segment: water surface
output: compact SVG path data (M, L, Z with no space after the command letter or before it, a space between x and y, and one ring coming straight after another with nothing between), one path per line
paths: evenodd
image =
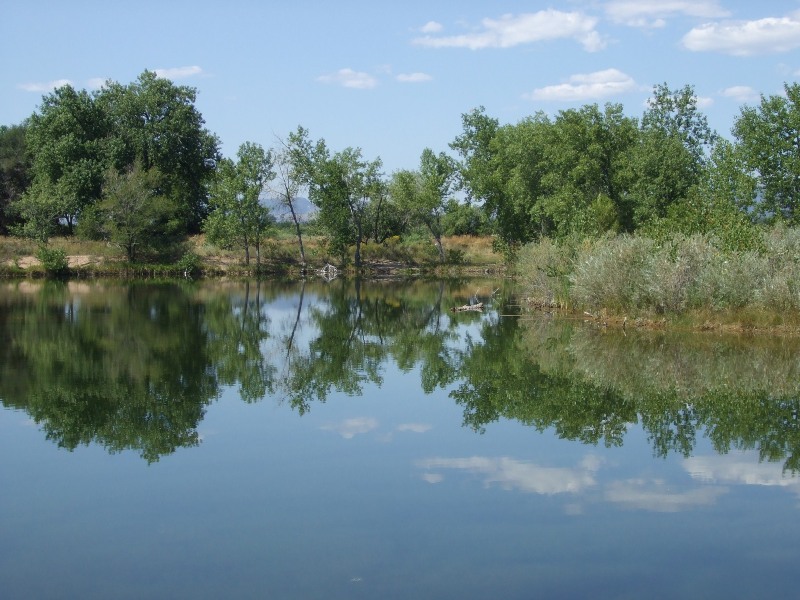
M797 586L800 435L798 431L799 344L791 339L612 331L544 316L514 316L512 290L501 282L363 283L335 281L329 284L222 283L190 284L4 284L0 290L0 578L3 596L13 598L562 598L789 597ZM451 313L450 307L483 300L484 312Z

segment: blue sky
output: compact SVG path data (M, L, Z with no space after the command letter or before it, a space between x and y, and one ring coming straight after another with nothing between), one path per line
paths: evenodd
M415 168L424 147L443 152L461 131L461 114L481 105L502 123L513 123L540 110L549 114L590 103L620 102L630 116L640 117L654 84L666 83L673 89L692 84L712 127L727 138L742 104L757 104L760 94L782 94L784 83L800 79L800 0L577 0L557 2L527 1L315 1L195 0L116 2L109 0L0 0L0 90L0 125L18 124L39 107L42 96L62 81L79 88L96 89L106 78L128 84L147 68L198 90L197 104L209 130L221 137L223 154L231 157L242 142L251 141L269 147L300 125L309 129L312 139L324 138L333 151L359 146L368 160L381 156L387 174L402 168Z

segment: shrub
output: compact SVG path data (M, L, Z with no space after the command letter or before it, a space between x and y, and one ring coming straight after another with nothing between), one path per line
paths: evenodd
M39 247L36 253L36 257L41 263L47 274L51 276L64 276L68 271L68 264L66 252L62 249L48 247L43 245Z

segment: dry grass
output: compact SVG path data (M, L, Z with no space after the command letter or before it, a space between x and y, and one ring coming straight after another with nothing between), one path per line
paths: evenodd
M362 245L363 258L367 263L391 261L398 266L437 266L439 256L430 240L413 239L406 241L396 238L381 244L370 243ZM50 247L66 252L70 268L92 269L104 265L97 274L114 271L114 266L124 264L124 256L120 249L105 242L62 237L50 239ZM187 239L186 251L195 254L206 271L211 273L248 271L255 266L255 250L251 249L251 267L245 265L243 250L233 250L220 248L208 242L204 234ZM492 250L491 239L466 236L455 236L442 240L451 265L459 267L501 265L503 258ZM0 237L0 268L12 272L41 270L39 262L35 257L38 245L35 241L14 237ZM261 260L267 270L284 272L299 268L301 260L296 238L287 236L266 240L261 249ZM331 255L323 236L303 236L306 261L312 268L321 267L328 263L340 265L340 257Z

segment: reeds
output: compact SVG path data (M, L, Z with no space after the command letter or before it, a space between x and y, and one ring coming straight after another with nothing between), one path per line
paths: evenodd
M774 312L800 312L800 229L777 227L764 231L761 250L733 251L723 250L712 235L677 236L660 243L642 236L623 235L586 241L576 245L558 245L547 239L526 247L520 255L518 270L531 304L556 304L567 308L594 312L604 310L613 314L681 315L693 311L729 311L760 310Z

